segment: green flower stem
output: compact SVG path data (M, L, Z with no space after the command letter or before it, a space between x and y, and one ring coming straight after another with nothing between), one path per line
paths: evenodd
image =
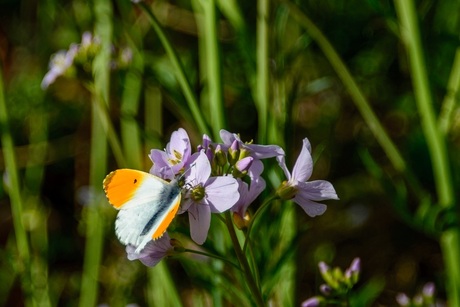
M25 301L26 305L31 306L30 300L33 295L31 287L30 264L30 250L26 231L23 220L23 203L21 195L13 142L9 125L8 116L4 93L3 82L3 70L0 65L0 121L1 143L4 155L5 163L5 167L8 175L9 183L9 193L11 204L11 209L18 253L17 266L18 273L21 278L21 284L25 297Z
M269 104L269 37L268 33L269 25L268 27L269 13L269 0L258 0L257 7L257 53L256 57L257 61L256 88L256 106L258 110L258 121L259 125L258 130L258 143L266 143L267 137L268 106Z
M112 8L110 0L102 0L94 3L94 12L96 21L95 30L95 34L101 38L101 43L102 47L100 52L95 58L93 64L94 86L94 91L92 97L92 117L89 181L91 187L95 194L91 202L85 209L83 213L85 218L86 226L86 237L79 306L84 307L97 305L98 287L99 274L103 250L103 243L105 222L102 205L104 205L105 199L97 191L101 191L101 187L102 181L107 173L107 136L103 121L101 121L100 112L101 105L109 103L110 71L112 28Z
M309 34L317 43L327 58L346 88L367 125L385 152L387 156L396 170L401 173L406 172L406 164L400 153L386 132L376 115L373 111L369 102L364 95L349 71L347 67L328 40L317 26L294 4L286 0L281 0L289 9L291 15L300 25L306 29Z
M445 208L451 208L455 206L455 201L444 135L438 128L434 111L426 67L424 60L416 12L414 3L410 0L395 0L395 4L396 10L400 24L401 35L407 49L415 95L417 104L421 118L421 125L427 141L428 148L431 158L439 205ZM441 236L441 247L443 251L448 279L448 284L447 288L449 303L453 306L460 306L460 266L458 260L460 257L460 243L459 230L456 228L445 231Z
M216 259L221 260L226 263L241 271L242 269L238 265L233 262L229 260L224 257L217 255L209 253L196 250L188 249L184 249L184 252L187 252L195 254L202 255L207 257Z
M107 107L107 103L101 98L97 99L93 98L97 95L94 85L87 85L88 90L90 91L93 97L92 101L93 107L93 111L98 117L102 128L106 136L109 143L118 166L122 168L128 166L119 140L109 116Z
M438 124L440 130L444 135L448 134L449 130L451 129L455 107L457 103L460 98L460 48L457 48L452 68L447 87L447 92L442 105L441 113L439 117Z
M193 117L200 131L203 133L210 135L208 128L201 112L196 98L192 90L189 82L186 77L184 69L175 50L170 43L165 34L158 21L154 15L151 10L143 1L139 1L138 4L141 9L145 12L149 19L153 28L156 33L166 52L174 68L176 75L176 77L183 92Z
M251 292L253 298L257 306L265 306L263 298L259 288L258 287L252 274L249 264L241 247L235 231L230 212L226 212L225 215L226 221L226 225L230 235L231 240L233 244L234 250L243 272L247 284Z
M135 43L132 43L130 48L133 50L133 62L126 75L124 85L120 108L121 110L120 128L124 151L124 156L127 160L125 165L137 169L141 169L143 168L142 164L143 150L141 143L140 131L138 123L136 121L136 117L138 113L140 97L142 89L142 75L144 66L143 57L137 48ZM111 125L110 133L115 134ZM136 43L142 39L136 37ZM117 140L116 136L114 139ZM111 147L114 148L113 144Z
M248 242L250 237L250 233L256 220L261 214L268 206L271 202L278 198L279 197L274 194L272 196L268 197L265 201L258 209L252 217L249 223L248 227L246 231L246 239L243 248L243 252L244 250L245 252L249 242Z
M220 129L225 128L226 126L224 114L223 91L220 53L217 29L216 10L216 5L215 0L202 0L204 15L204 29L203 37L205 41L206 57L207 79L209 95L209 100L211 124L214 138L218 138Z
M402 38L407 48L410 65L412 79L417 103L421 118L421 125L428 143L428 147L432 160L435 179L440 205L448 207L452 206L454 197L451 181L451 177L448 162L445 141L443 136L439 131L436 122L435 113L432 102L429 83L423 56L414 4L412 0L395 0L395 5L399 18Z

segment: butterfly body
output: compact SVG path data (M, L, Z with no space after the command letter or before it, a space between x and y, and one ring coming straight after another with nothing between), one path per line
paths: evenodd
M181 190L176 180L169 182L151 174L131 169L120 169L110 173L105 179L103 183L104 190L110 203L115 209L119 210L115 224L115 230L120 242L126 245L130 244L136 247L136 254L143 250L146 244L152 240L156 240L162 236L176 215L180 205L181 197Z

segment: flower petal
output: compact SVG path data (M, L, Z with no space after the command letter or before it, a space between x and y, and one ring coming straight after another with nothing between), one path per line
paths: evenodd
M209 161L206 155L203 150L198 153L193 154L191 159L190 170L189 174L186 178L186 183L192 185L190 186L195 186L199 184L205 184L211 174L211 166Z
M205 242L210 226L211 214L210 207L206 205L200 204L194 204L188 208L189 215L190 231L191 237L196 243L201 245Z
M279 146L275 145L269 145L249 144L243 144L242 147L245 148L249 149L250 153L251 156L256 158L259 159L271 158L273 157L284 156L285 154L284 150Z
M302 149L293 168L292 177L298 181L303 182L309 179L312 173L313 167L313 162L312 157L310 152L311 148L310 143L306 137L303 141Z
M236 179L232 177L226 176L222 176L218 177L212 177L207 181L206 186L206 199L211 207L211 211L215 213L220 213L225 211L231 208L238 200L240 196L238 192L239 185Z
M286 165L285 160L285 156L277 156L277 160L279 165L285 174L286 178L288 181L292 178L291 174Z
M162 237L155 241L150 241L144 248L140 253L135 253L136 247L130 244L126 246L127 258L132 261L138 259L145 265L150 267L154 266L164 258L169 252L173 250L173 247L170 243L170 237L166 232Z
M303 199L298 193L293 199L306 213L308 215L311 217L315 217L316 216L321 215L326 211L327 207L326 205L318 203L315 202L307 199Z
M332 199L338 200L339 199L333 186L330 182L323 180L315 180L317 181L305 182L298 182L297 184L299 189L298 192L302 198L317 201Z
M239 137L238 139L236 137L236 135L226 130L222 129L220 131L220 136L224 144L230 147L235 139L239 140L237 141L240 141Z

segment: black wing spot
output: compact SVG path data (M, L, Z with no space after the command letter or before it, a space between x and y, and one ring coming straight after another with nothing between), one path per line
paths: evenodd
M137 179L134 179L134 184L136 184L137 183Z

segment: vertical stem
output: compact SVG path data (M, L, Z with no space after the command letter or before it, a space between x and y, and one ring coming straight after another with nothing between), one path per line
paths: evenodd
M142 75L144 63L142 55L132 43L133 57L133 62L126 75L121 103L121 112L120 127L123 146L124 150L123 152L128 166L133 168L140 169L142 168L142 150L139 127L138 123L136 121L136 117L138 113L139 103L142 87Z
M201 132L209 135L209 130L207 126L201 111L198 104L197 100L191 88L191 85L186 77L184 68L175 50L170 43L158 21L148 6L143 2L143 1L137 2L140 7L147 15L150 21L152 26L165 50L174 68L175 73L179 84L182 90L189 107L189 108L196 123Z
M220 129L221 129L226 127L224 113L224 109L222 87L222 77L220 53L218 39L218 26L216 18L216 5L215 0L204 0L200 2L203 4L204 14L204 29L203 34L205 42L206 56L207 79L209 95L209 103L211 114L211 126L213 130L213 137L218 138Z
M445 135L447 135L452 125L453 118L455 107L460 97L460 48L457 48L448 83L444 100L442 106L441 113L439 117L438 124L440 131Z
M259 123L258 140L259 143L265 143L267 138L268 105L269 103L269 69L268 71L269 63L269 38L268 31L269 27L268 23L269 19L269 0L258 0L257 13L257 72L256 87L257 91L256 100L256 105L258 109L258 119Z
M439 205L446 208L451 208L455 206L454 194L453 190L445 139L438 126L436 121L435 112L433 108L429 82L423 55L415 6L412 0L395 0L395 5L400 24L400 29L403 40L406 45L411 71L412 80L415 92L416 100L421 118L421 125L427 141L428 148L430 153L438 197ZM447 289L450 306L460 306L460 266L458 260L460 257L460 237L458 228L452 228L443 232L440 242L444 257L448 282Z
M30 264L30 253L26 230L24 226L23 218L23 202L21 196L20 187L14 149L13 141L9 127L8 116L4 94L3 79L3 70L0 65L0 121L1 143L4 152L5 166L8 176L9 185L8 190L10 198L12 215L16 241L18 252L18 257L17 262L19 275L21 278L22 288L25 299L26 305L31 305L30 299L33 295L31 287Z
M108 103L109 99L110 62L111 54L112 20L112 9L110 0L102 0L95 2L94 10L96 21L95 34L100 37L102 47L100 52L95 58L93 64L94 86L94 91L92 97L92 120L91 139L90 162L90 186L94 192L94 196L91 202L86 209L85 215L86 221L86 241L83 268L81 290L80 307L97 305L99 270L102 257L104 229L105 220L102 216L102 206L105 201L100 195L102 181L107 172L107 142L106 129L100 118L101 112L101 106Z
M235 231L230 213L226 211L225 216L225 222L231 238L236 255L244 274L246 282L252 294L257 306L265 306L265 304L261 294L260 290L257 285L253 276L248 262L242 250Z

